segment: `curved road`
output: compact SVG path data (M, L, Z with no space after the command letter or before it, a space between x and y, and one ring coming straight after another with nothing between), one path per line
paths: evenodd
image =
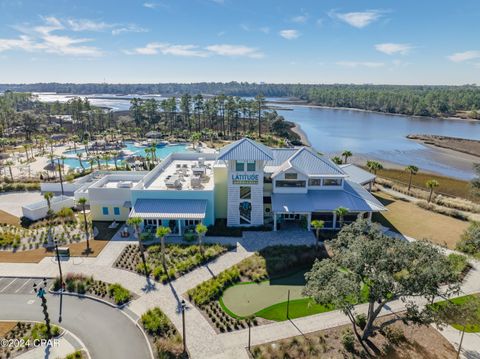
M93 359L115 358L120 359L150 359L151 357L148 343L139 328L119 310L89 299L82 299L70 296L63 296L63 305L62 322L58 323L60 299L58 295L47 294L48 310L52 323L60 325L74 334L86 345ZM2 294L0 296L0 319L17 320L30 320L43 321L43 316L39 298L25 294Z

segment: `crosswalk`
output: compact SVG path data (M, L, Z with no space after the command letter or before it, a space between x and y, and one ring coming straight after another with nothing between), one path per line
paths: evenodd
M43 285L43 278L29 278L7 277L0 277L0 295L5 294L34 294L33 286L35 282L38 285ZM51 287L53 280L52 278L47 278L47 288Z

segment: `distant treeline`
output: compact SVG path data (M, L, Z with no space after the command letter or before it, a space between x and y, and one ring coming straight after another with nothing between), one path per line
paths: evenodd
M0 91L8 90L30 92L47 92L70 93L83 95L92 94L159 94L167 96L183 94L192 94L240 96L254 96L261 94L266 97L295 97L318 105L334 107L348 107L390 113L425 116L439 116L454 115L459 111L467 111L470 117L477 118L480 107L480 87L475 85L455 86L410 86L388 85L325 85L249 83L245 82L211 83L204 82L188 84L172 83L148 84L103 84L97 83L75 84L48 83L26 84L0 84Z

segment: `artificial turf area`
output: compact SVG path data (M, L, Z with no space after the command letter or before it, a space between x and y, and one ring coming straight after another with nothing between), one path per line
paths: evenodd
M241 283L228 288L224 293L220 301L222 308L231 316L235 318L242 318L250 316L254 316L274 321L282 321L290 319L298 318L330 311L336 308L332 305L324 305L316 303L310 298L302 295L302 291L305 284L305 274L307 270L303 270L288 276L265 281L260 283ZM362 302L367 301L368 289L366 285L362 290ZM290 301L288 304L288 292L290 289Z
M464 305L475 296L480 300L480 294L476 294L470 295L454 298L449 300L453 304L461 307ZM480 332L480 305L477 311L477 324L470 324L465 326L465 332L470 333L476 333ZM459 331L463 331L463 325L451 321L450 325ZM434 307L438 307L442 306L447 305L448 301L444 301L440 302L434 303Z

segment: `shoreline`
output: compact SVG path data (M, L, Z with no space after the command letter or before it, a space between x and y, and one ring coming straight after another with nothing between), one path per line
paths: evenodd
M298 106L310 108L319 108L335 110L354 111L371 113L378 114L396 116L401 116L414 118L419 119L449 120L456 121L462 121L476 123L480 124L480 120L470 119L459 117L442 117L426 116L412 115L396 113L392 113L370 110L357 108L345 107L336 107L319 105L311 104L305 101L290 101L286 100L284 101L269 101L269 103L286 104L284 105Z
M312 147L310 142L305 132L304 132L299 124L295 122L291 122L295 125L292 128L291 126L291 131L295 133L299 136L300 136L300 140L303 144L304 145L308 147Z

